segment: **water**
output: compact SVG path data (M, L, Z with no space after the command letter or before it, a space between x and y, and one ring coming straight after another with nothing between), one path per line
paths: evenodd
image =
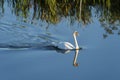
M31 20L31 15L27 18L26 18L20 16L16 16L13 12L12 14L11 9L7 4L9 3L5 0L2 0L6 2L4 2L4 13L0 12L0 44L7 46L5 47L7 48L1 47L0 50L0 80L50 80L72 80L76 79L83 80L119 80L120 66L119 62L120 60L119 55L120 57L120 49L119 51L120 43L120 36L118 35L119 29L119 23L117 20L114 26L118 28L117 30L111 30L115 33L113 34L107 34L106 29L103 25L110 25L105 22L105 24L101 24L100 20L95 15L94 7L91 12L92 14L92 20L94 21L86 25L83 25L75 20L73 24L70 23L70 17L62 18L60 22L56 24L52 24L48 23L45 21L34 19L36 20ZM51 42L56 42L67 41L73 44L74 44L74 42L72 34L75 30L79 32L79 36L77 38L79 45L79 46L83 48L82 50L79 50L78 55L77 55L75 50L63 52L56 49L51 49L47 47L47 48L43 49L43 45L47 45ZM22 43L26 43L32 45L37 46L39 47L37 49L27 48L9 48L9 46L7 45L20 46L18 45L26 46ZM73 65L75 57L76 56L77 56L76 63L78 63L78 66ZM32 7L30 11L32 13L33 13ZM41 44L39 46L36 44ZM43 44L40 43L45 43Z

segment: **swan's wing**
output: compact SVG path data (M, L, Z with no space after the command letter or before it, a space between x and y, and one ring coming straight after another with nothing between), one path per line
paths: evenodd
M75 49L75 48L71 43L67 42L61 42L57 44L56 47L58 47L60 49L65 49L63 50L71 49Z
M69 49L75 49L75 48L72 44L68 42L64 42L66 48Z

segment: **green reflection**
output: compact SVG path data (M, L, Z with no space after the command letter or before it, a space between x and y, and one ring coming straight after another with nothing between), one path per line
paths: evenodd
M7 2L11 9L11 12L17 16L18 17L23 17L25 22L31 18L32 15L32 17L31 21L36 20L36 19L39 20L46 21L46 22L51 24L55 24L59 23L62 19L63 18L70 17L71 24L77 21L86 25L92 22L92 12L91 12L94 7L95 11L95 16L98 17L101 24L106 32L103 36L105 36L104 38L109 34L114 34L114 32L116 29L119 35L120 33L120 31L118 26L120 21L120 2L119 0L0 0L0 16L3 12L4 14L4 1L8 1Z
M3 9L4 0L0 0L0 16L1 16L3 12L4 14L4 7Z

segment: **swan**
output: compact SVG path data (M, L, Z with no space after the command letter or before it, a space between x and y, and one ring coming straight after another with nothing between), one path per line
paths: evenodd
M79 50L80 49L78 44L76 36L80 35L79 34L76 30L73 34L74 42L75 42L75 46L68 42L59 42L56 47L59 49L68 50L74 50L72 49Z

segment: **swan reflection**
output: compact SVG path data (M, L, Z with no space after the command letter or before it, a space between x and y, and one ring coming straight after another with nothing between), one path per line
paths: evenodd
M79 49L73 50L55 50L59 53L66 54L68 54L72 51L76 52L75 53L73 59L73 65L74 67L78 67L79 66L79 62L78 64L77 59L79 54L79 50L82 50L82 47L81 49L77 50Z
M77 59L79 52L79 50L76 50L75 53L73 62L73 66L78 67L80 65L77 63Z

